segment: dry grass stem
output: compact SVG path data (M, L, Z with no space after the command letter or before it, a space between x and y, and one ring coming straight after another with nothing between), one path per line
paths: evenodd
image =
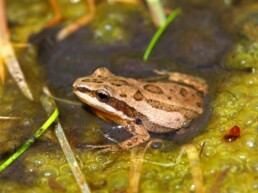
M147 148L143 149L139 146L135 146L131 151L131 162L130 166L129 181L129 186L127 192L130 193L137 193L139 188L140 177L142 168L144 154L145 154L146 149Z
M156 27L160 27L164 25L166 21L166 16L164 11L163 8L161 1L162 0L146 0L148 6L153 22Z
M85 178L81 169L76 159L73 151L72 150L66 137L63 129L58 119L56 122L57 123L55 127L55 133L64 154L71 169L75 179L82 193L89 193L91 192ZM41 101L42 105L46 111L46 112L50 113L55 106L56 106L53 100L52 100L51 94L46 86L45 88L44 86L43 91L46 95L43 96L45 97L41 97Z
M179 157L177 157L175 162L163 163L146 160L143 160L143 162L154 165L165 167L172 167L178 164L182 157L185 151L185 150L183 147L178 156Z
M9 33L8 30L6 23L6 19L5 10L4 0L0 0L0 28L2 32L3 33L7 34ZM2 84L4 84L5 78L5 71L3 59L2 59L0 55L0 77Z
M5 81L5 71L3 59L0 57L0 78L3 85Z
M109 4L114 3L125 3L138 4L139 2L139 0L108 0L108 3L111 3Z
M16 117L4 116L0 116L0 120L16 120L20 119L20 117Z
M203 176L200 164L199 153L195 146L190 144L186 145L185 144L184 148L187 154L188 159L190 164L190 168L193 179L193 182L195 186L195 192L198 193L205 193L205 188L203 182Z
M78 20L64 28L57 34L57 40L60 41L64 39L71 34L76 31L81 27L87 24L94 18L95 12L95 4L94 0L87 0L88 2L90 13L86 15L78 19Z
M131 151L131 161L130 166L129 181L129 185L127 191L129 193L138 193L139 191L140 176L141 176L142 167L144 159L145 152L146 152L149 147L150 149L150 147L152 143L158 141L156 140L151 140L153 141L149 141L149 142L144 149L142 147L138 146L134 147ZM159 142L161 141L159 140L158 140Z
M14 49L9 41L8 37L7 37L1 33L0 36L0 46L1 48L0 53L3 60L7 68L11 75L14 79L16 83L22 92L28 99L33 100L33 97L28 85L26 81L20 66L18 61L15 55Z
M78 106L82 106L82 103L80 102L75 101L67 99L65 99L51 95L50 94L46 87L43 87L43 93L47 95L49 97L55 100L56 101L70 105Z
M61 21L62 17L62 14L59 6L56 0L49 0L49 2L54 13L54 18L46 24L46 27L50 27L56 24Z
M28 43L12 43L12 46L16 48L27 48L32 45Z
M9 30L6 23L7 19L6 18L5 9L5 5L4 0L0 0L0 28L2 33L5 34L9 34Z
M5 76L5 72L3 64L5 63L5 64L11 75L22 92L28 99L33 100L33 97L31 92L25 79L17 59L15 55L15 53L10 41L9 40L9 31L7 26L7 22L5 14L5 11L4 0L0 0L0 55L1 59L0 64L0 77L2 80L2 82L4 82Z
M58 139L60 145L63 151L75 178L80 189L82 193L89 193L91 192L85 178L83 173L77 161L71 148L61 125L58 120L58 122L55 128L55 133Z

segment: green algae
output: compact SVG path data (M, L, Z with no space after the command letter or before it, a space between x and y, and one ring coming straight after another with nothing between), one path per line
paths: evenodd
M146 10L140 5L136 6L123 4L110 4L112 5L104 4L100 4L96 10L96 16L90 24L94 32L94 42L102 44L108 44L120 42L126 43L132 39L134 34L129 33L128 28L131 28L132 23L136 22L135 25L139 25L137 20L135 21L135 15L140 15L143 22L141 22L145 25L146 29L150 23ZM134 33L137 34L137 32Z
M257 73L251 73L244 71L238 71L226 72L221 75L218 92L216 92L212 103L213 113L210 121L202 133L189 143L200 149L205 142L200 159L206 192L254 192L258 191L257 174L258 163L257 152L258 138L257 133L258 125L257 121L258 113L258 104L257 100L258 90L257 84L258 80ZM0 180L0 192L59 192L48 185L50 177L54 179L69 192L78 192L79 190L61 150L56 148L37 151L36 145L32 151L25 153L23 166L27 175L34 176L35 180L29 184L18 183L13 180ZM95 151L83 150L74 148L76 154L86 178L90 183L92 191L97 193L116 192L125 192L129 183L130 151L101 154ZM149 193L164 192L195 192L192 176L189 172L189 161L184 154L179 162L173 167L163 167L144 162L141 174L139 192ZM236 69L257 68L257 42L237 43L223 63L230 69ZM1 114L8 113L13 114L22 108L24 116L29 117L39 113L37 108L24 110L24 106L28 105L26 101L18 108L13 104L25 99L16 91L14 83L8 80L3 90L1 105ZM23 19L17 22L21 26L16 26L11 30L14 30L13 39L17 41L25 41L29 34L40 29L48 19L41 19L42 15L35 16L38 12L28 9L31 13ZM154 161L160 163L175 163L183 145L168 145L166 148L156 150L148 149L145 155L145 160ZM35 68L37 55L34 49L22 58L27 72L33 72L29 79L35 88L34 93L38 94L42 83L36 80L42 71ZM112 32L102 32L103 42L110 43L109 40L126 41L129 34L118 28ZM230 143L226 143L222 137L235 125L239 125L241 129L241 137ZM108 17L106 21L102 21L101 15L92 25L97 32L110 22L114 28L127 20L115 21ZM85 136L88 142L93 142L101 136L95 134L98 130L87 130ZM1 133L8 125L12 127L14 123L5 123L0 127ZM21 15L16 16L9 13L11 19L14 23ZM40 11L46 9L46 3L42 3L42 8L33 8ZM40 20L38 26L32 30L31 26L35 23ZM31 121L23 121L28 126L32 125ZM46 140L50 146L56 143ZM29 17L36 17L28 21L24 20ZM84 10L81 2L79 9ZM70 16L74 13L69 12L66 17ZM49 8L45 11L51 15ZM83 11L74 14L79 16ZM89 127L97 127L93 123ZM37 5L41 3L34 1Z
M227 56L225 61L225 65L230 68L244 70L248 68L253 68L257 69L258 67L258 42L253 42L247 41L249 42L245 42L237 44Z
M26 42L28 38L31 34L36 33L43 28L47 21L51 19L52 16L50 11L49 10L49 5L47 1L42 1L38 0L34 1L28 0L22 1L18 1L12 0L6 2L7 11L7 16L9 21L13 24L11 36L12 41L17 42ZM26 11L24 11L25 6L26 7Z
M54 13L48 1L34 0L35 1L29 0L18 1L14 0L9 0L11 1L7 1L7 12L8 20L13 24L11 37L12 41L19 42L26 42L31 34L37 33L42 29L46 27L48 22L54 17ZM78 18L89 12L88 8L87 3L82 1L78 1L73 3L70 1L62 0L58 1L62 15L66 25L73 22ZM26 7L26 10L23 9Z
M258 39L258 32L257 28L258 20L258 9L257 2L255 3L244 3L233 11L233 23L237 29L239 35L243 37L241 38L244 39L251 41L257 41Z
M12 120L1 120L0 133L0 145L1 143L0 157L4 154L12 151L16 149L28 136L32 136L35 129L39 127L46 115L39 102L38 102L41 89L43 84L42 79L41 72L39 74L40 68L36 68L36 53L34 47L28 47L27 52L23 52L23 57L19 61L23 70L26 69L25 76L29 84L32 89L32 92L36 100L33 102L28 101L17 88L17 86L13 80L8 73L5 82L2 86L2 92L3 94L0 101L0 112L1 116L5 116L13 118ZM17 50L18 55L21 50ZM39 116L35 116L36 113Z

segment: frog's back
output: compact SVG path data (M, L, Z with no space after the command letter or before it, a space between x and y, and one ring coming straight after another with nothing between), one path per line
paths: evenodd
M154 101L163 105L160 105L165 108L165 107L175 109L182 108L182 109L194 111L199 114L202 113L203 109L203 93L195 89L188 86L182 85L175 83L170 82L166 83L162 82L159 82L155 83L142 83L140 87L142 88L140 90L144 96L145 100L150 104L151 104L155 103L150 101Z
M190 121L198 116L202 113L203 109L203 100L202 96L199 92L192 88L184 86L174 83L161 83L163 82L151 83L145 82L127 78L126 83L120 88L115 90L114 94L116 94L115 98L116 98L120 101L122 101L133 109L136 113L130 114L136 116L143 116L148 118L148 122L149 126L146 128L151 131L156 132L157 125L164 128L162 132L166 132L177 129L181 128L188 125ZM107 82L107 86L114 86L111 80ZM155 126L151 126L152 122Z

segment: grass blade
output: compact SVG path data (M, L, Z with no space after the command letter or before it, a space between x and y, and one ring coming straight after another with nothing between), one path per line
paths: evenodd
M144 54L143 60L146 61L148 58L150 54L156 43L162 34L166 29L171 22L181 13L181 9L179 8L175 8L177 9L173 10L167 18L165 24L157 30L157 31L154 35L149 44Z
M59 114L58 109L56 108L49 118L46 121L36 132L33 136L24 143L18 150L5 161L0 165L0 172L4 170L7 167L14 161L24 152L29 148L31 144L35 142L36 140L37 139L48 129L51 124L55 121Z

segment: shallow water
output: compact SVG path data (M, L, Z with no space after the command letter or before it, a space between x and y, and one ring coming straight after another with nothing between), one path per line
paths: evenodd
M165 138L158 149L148 148L144 156L144 161L140 175L139 192L192 192L200 190L200 186L196 187L196 177L191 164L192 158L186 153L173 165L182 150L190 151L191 147L195 149L194 154L200 155L198 160L200 164L199 172L203 175L202 187L208 192L256 192L258 188L257 177L258 160L257 153L258 105L257 101L258 89L257 83L258 79L255 69L257 69L258 37L254 30L255 20L249 19L256 15L257 3L250 1L243 1L239 3L225 4L212 1L213 8L204 1L180 4L184 14L178 17L160 40L147 62L142 61L144 51L155 30L150 21L145 7L119 4L111 6L104 3L98 3L98 14L93 22L61 42L55 42L54 37L57 29L50 29L34 36L31 41L35 43L35 47L18 50L19 59L37 102L31 102L24 98L9 75L1 93L1 114L17 116L20 120L4 121L0 129L1 137L0 141L1 149L0 156L2 160L12 153L19 145L31 136L47 117L38 100L43 83L47 84L53 94L58 97L78 102L72 91L72 83L78 77L88 75L99 66L107 66L116 74L139 78L154 77L153 68L185 72L203 77L209 82L212 114L208 123L199 135L185 143L178 144ZM81 147L80 144L108 144L112 143L104 137L103 133L112 133L106 124L89 111L88 107L57 102L60 112L60 119L67 136L80 163L81 168L93 192L126 192L130 180L129 175L132 164L130 150L111 153L99 154L95 151ZM73 192L79 191L72 174L52 131L49 131L13 164L0 174L0 192ZM18 1L13 0L7 2L7 10L14 41L24 41L31 34L39 31L47 20L51 19L52 13L47 2L26 0L27 9ZM67 1L60 1L64 14L70 21L88 11L82 1L73 4ZM225 142L224 137L234 125L240 126L240 137L231 142ZM126 135L122 130L114 135L118 138ZM105 30L104 25L110 25L115 33ZM166 6L176 7L176 1ZM242 14L237 14L239 9L243 9ZM96 37L96 32L103 35ZM60 185L54 187L55 182Z

